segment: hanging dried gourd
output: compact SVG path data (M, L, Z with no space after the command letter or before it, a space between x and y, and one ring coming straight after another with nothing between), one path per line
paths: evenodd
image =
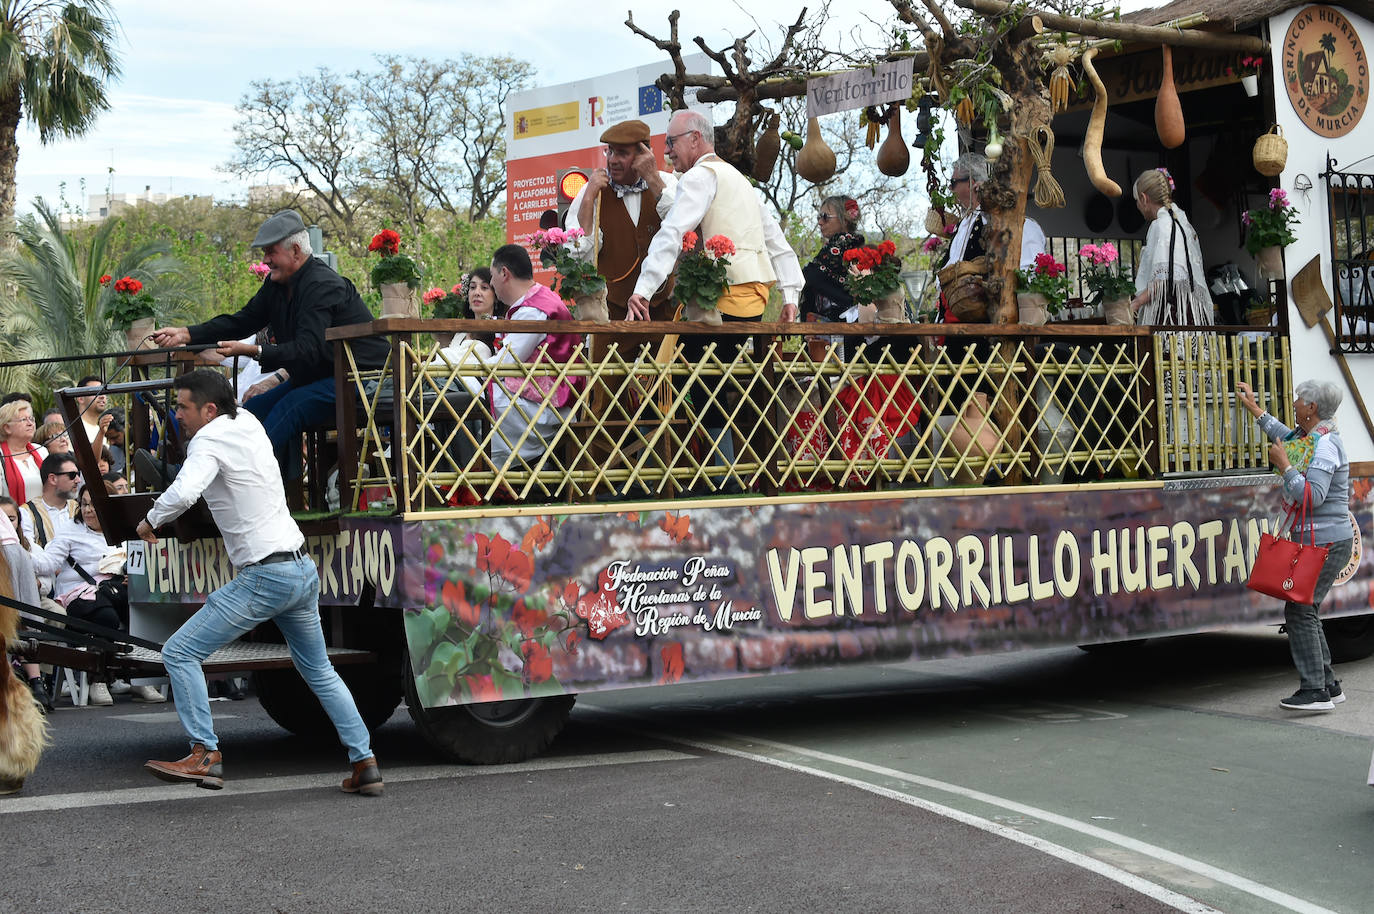
M835 173L837 165L836 156L824 141L816 118L808 118L807 139L796 157L795 168L798 175L814 184L820 184L830 179Z
M1105 129L1107 102L1106 88L1092 65L1092 59L1097 55L1097 48L1091 48L1082 55L1082 63L1084 72L1095 92L1095 98L1083 147L1084 164L1091 182L1097 190L1109 197L1116 198L1122 195L1122 188L1107 176L1103 165L1101 153Z
M878 152L876 159L876 165L883 174L892 177L899 177L906 173L910 165L910 153L901 134L900 123L901 104L891 104L888 109L887 115L888 135Z
M1047 62L1054 67L1049 82L1052 113L1060 113L1067 110L1072 83L1068 68L1075 55L1072 49L1062 44L1056 44L1046 55Z
M1158 136L1163 146L1170 149L1180 147L1186 138L1185 123L1176 86L1174 82L1171 46L1162 45L1162 73L1160 89L1156 99L1155 120Z
M755 146L754 165L752 175L758 181L767 181L771 176L779 154L781 141L779 132L780 118L779 113L770 111L767 116L768 123Z

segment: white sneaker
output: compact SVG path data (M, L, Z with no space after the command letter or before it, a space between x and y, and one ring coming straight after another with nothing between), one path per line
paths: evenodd
M131 692L133 701L144 703L165 703L165 698L157 687L145 685L132 686Z
M119 695L128 694L131 690L131 686L128 682L120 680L113 683L109 684L109 691L111 695Z
M89 686L88 698L87 703L91 706L109 706L113 704L113 700L108 687L104 682L91 682Z

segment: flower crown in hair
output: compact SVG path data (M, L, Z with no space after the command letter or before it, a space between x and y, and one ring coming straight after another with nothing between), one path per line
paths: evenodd
M1175 190L1175 181L1166 167L1158 167L1155 170L1161 173L1164 177L1167 183L1171 193Z
M857 202L851 198L847 198L844 202L844 209L845 217L850 221L857 221L859 217L859 208Z

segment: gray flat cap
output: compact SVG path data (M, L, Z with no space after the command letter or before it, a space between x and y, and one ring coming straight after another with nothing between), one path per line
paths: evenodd
M283 210L276 213L264 222L258 231L252 243L252 247L265 247L279 242L291 235L305 230L305 226L300 215L295 210Z

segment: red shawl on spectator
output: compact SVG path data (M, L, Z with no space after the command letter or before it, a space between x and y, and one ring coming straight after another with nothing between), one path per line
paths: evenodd
M0 455L3 455L4 475L6 490L16 503L21 505L28 500L23 476L6 442L0 442ZM35 446L31 443L27 445L28 451L36 466L41 465L42 458Z

